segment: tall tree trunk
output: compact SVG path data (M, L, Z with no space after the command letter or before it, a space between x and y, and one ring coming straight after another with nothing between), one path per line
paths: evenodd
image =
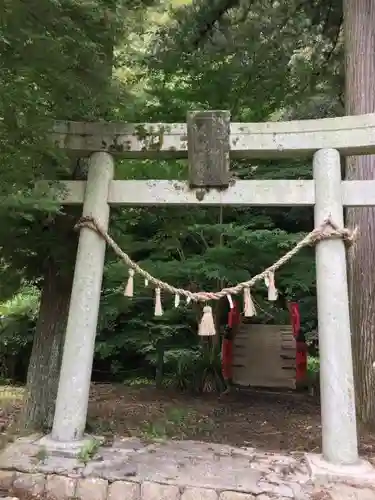
M359 227L359 237L349 254L349 289L351 304L351 317L353 342L354 370L358 416L362 422L375 425L375 372L372 365L375 358L375 278L373 271L375 267L375 208L351 208L347 210L347 223L349 227ZM353 115L375 112L375 2L371 0L344 0L344 15L346 70L346 114ZM347 163L347 180L360 179L364 180L375 179L375 156L349 157Z
M81 207L68 207L63 214L59 215L53 220L49 220L45 225L46 241L41 300L31 355L28 368L26 392L27 396L22 417L24 428L47 431L52 427L63 349L74 271L74 265L78 242L78 234L74 229L74 225L81 213Z
M27 380L27 398L23 416L25 428L47 431L52 427L54 412L65 333L71 292L73 271L61 273L60 267L53 258L47 260L44 276L40 308L28 371Z

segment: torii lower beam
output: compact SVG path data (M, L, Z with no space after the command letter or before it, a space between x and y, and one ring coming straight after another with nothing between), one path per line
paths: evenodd
M313 180L237 180L225 190L209 189L190 189L188 183L175 180L114 180L109 183L108 201L109 205L136 206L152 206L175 205L206 206L315 206L315 184ZM343 206L348 207L375 206L375 180L365 180L363 181L341 181L341 198ZM65 181L59 183L61 188L59 199L63 205L81 205L84 201L86 181ZM39 189L43 189L43 183L39 183ZM44 187L45 193L48 194L48 188Z

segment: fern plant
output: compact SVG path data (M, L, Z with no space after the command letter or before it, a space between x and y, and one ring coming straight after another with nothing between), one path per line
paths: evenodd
M175 384L178 389L183 390L192 390L198 392L217 392L223 390L224 386L224 382L222 378L221 371L220 351L216 346L205 344L193 349L185 351L178 360L175 376Z

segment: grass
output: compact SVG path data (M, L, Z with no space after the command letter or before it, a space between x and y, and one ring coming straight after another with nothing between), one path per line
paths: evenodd
M12 441L19 430L13 422L14 414L18 412L22 405L24 394L24 388L7 385L0 385L0 450L4 448L10 441Z
M94 458L100 447L100 441L99 441L94 438L90 440L81 448L81 449L78 455L78 460L83 463L86 464L92 459Z
M135 434L139 434L144 440L157 440L176 439L183 440L195 434L201 434L205 432L209 432L215 423L209 418L203 418L194 410L181 407L176 407L168 410L164 416L156 420L146 420L142 422Z
M9 385L0 385L0 408L3 409L10 405L11 406L17 402L22 402L24 395L24 387L17 387Z

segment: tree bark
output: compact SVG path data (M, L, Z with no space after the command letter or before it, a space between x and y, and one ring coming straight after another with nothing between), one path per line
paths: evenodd
M350 296L355 384L357 409L360 420L365 423L375 425L375 373L372 365L375 357L375 279L373 271L375 267L375 207L364 208L351 208L347 210L347 225L352 228L359 227L359 237L349 254L349 292ZM375 2L371 0L344 0L344 16L346 71L346 115L353 115L375 112ZM375 179L375 156L360 156L348 158L346 168L346 175L349 180L357 179L366 180Z
M58 384L68 312L72 285L72 273L60 274L59 265L52 259L48 260L45 271L39 313L28 371L27 380L27 397L23 415L25 428L47 431L51 428L53 421L55 402Z
M55 220L49 221L45 228L46 236L46 257L44 263L41 300L28 370L26 391L27 395L22 417L24 427L28 429L47 431L52 427L63 349L74 271L74 265L78 242L78 235L74 229L74 224L80 215L80 207L69 207L64 214L58 215Z

